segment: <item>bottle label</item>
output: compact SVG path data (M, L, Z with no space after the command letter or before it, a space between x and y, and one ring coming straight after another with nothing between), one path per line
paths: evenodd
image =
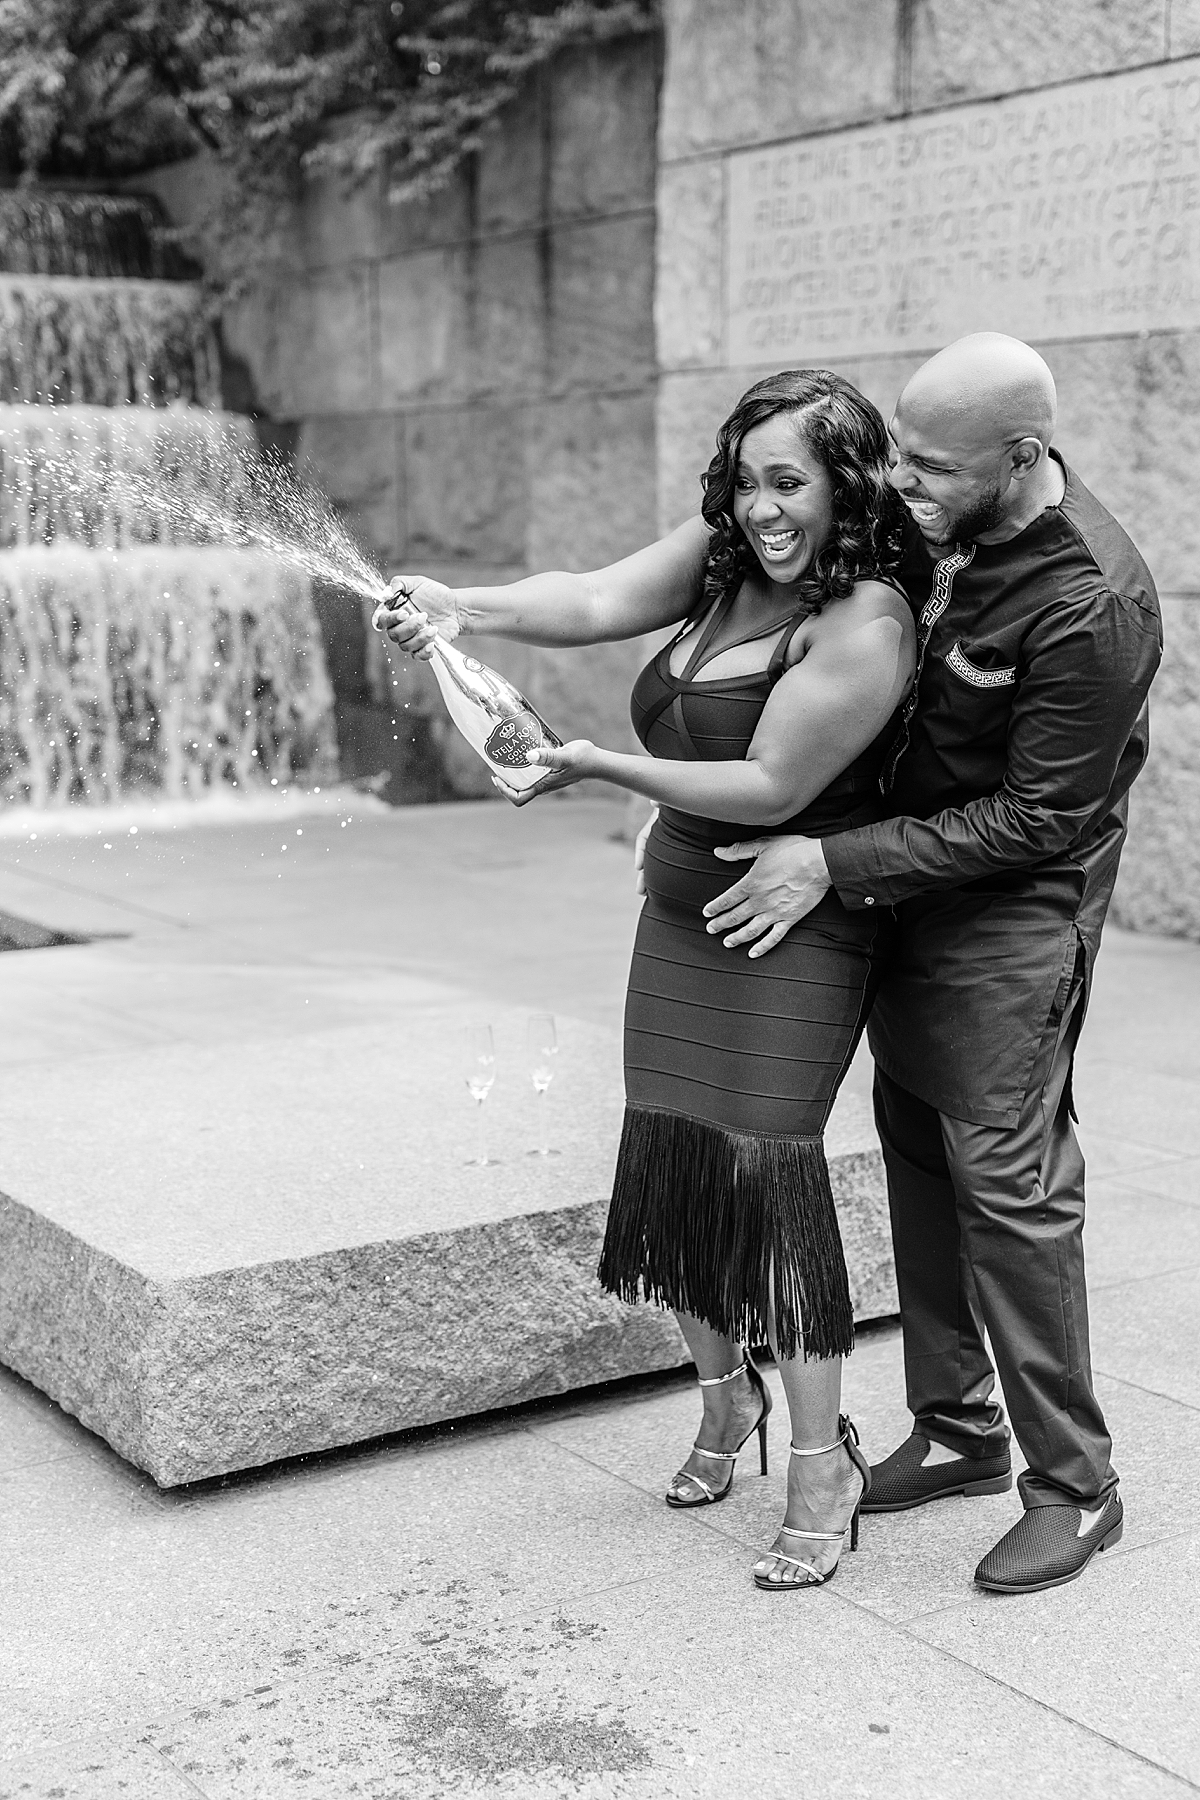
M484 753L489 760L502 767L527 767L527 752L541 747L549 741L549 735L538 717L531 712L524 712L515 717L504 719L492 731L484 744Z

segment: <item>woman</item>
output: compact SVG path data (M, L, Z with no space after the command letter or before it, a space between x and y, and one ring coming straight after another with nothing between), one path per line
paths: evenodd
M696 1445L666 1494L676 1508L713 1504L730 1493L735 1455L757 1429L764 1474L769 1396L747 1347L769 1339L781 1372L793 1427L787 1511L775 1548L754 1566L754 1581L771 1592L823 1583L834 1574L847 1529L856 1547L858 1508L870 1477L852 1425L840 1412L841 1360L852 1348L854 1319L821 1135L870 1008L891 913L847 914L833 892L762 962L733 955L713 938L701 911L730 881L715 847L774 832L828 835L878 817L880 768L915 667L913 617L890 574L899 559L899 506L887 481L887 437L881 416L851 385L827 371L788 371L752 386L722 426L704 484L702 515L636 555L592 575L546 574L497 588L457 590L403 578L421 612L396 608L379 619L397 645L420 656L433 635L476 631L543 645L588 644L680 625L674 640L643 669L632 694L633 722L649 757L609 752L581 739L534 755L555 773L533 792L598 776L659 803L643 859L646 899L634 949L626 1016L626 1116L600 1273L604 1286L631 1302L640 1293L674 1310L699 1372L704 1414ZM496 782L516 802L532 798Z

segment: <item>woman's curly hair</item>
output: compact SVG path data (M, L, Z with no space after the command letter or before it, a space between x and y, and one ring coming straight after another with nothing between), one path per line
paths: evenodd
M759 381L742 396L718 431L716 452L703 478L702 515L712 531L705 568L704 604L736 592L747 574L761 566L733 514L738 456L745 433L779 414L794 414L803 439L830 475L834 521L831 533L799 585L800 602L816 613L830 600L847 596L858 580L893 572L900 562L903 508L888 480L888 437L882 415L858 390L840 376L823 369L786 370Z

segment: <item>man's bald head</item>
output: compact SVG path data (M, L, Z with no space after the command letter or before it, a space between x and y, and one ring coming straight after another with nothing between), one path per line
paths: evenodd
M1019 340L999 333L979 332L961 338L936 354L915 373L904 389L897 406L915 424L936 425L940 436L948 432L980 449L989 444L1001 449L1027 436L1036 438L1047 449L1056 426L1057 404L1055 385L1049 367L1035 349Z
M1023 529L1040 510L1061 498L1061 473L1047 455L1056 425L1056 395L1052 374L1042 357L1026 343L999 333L980 332L959 339L927 361L907 383L897 403L890 430L899 456L891 477L927 541L937 546L956 541L998 541Z

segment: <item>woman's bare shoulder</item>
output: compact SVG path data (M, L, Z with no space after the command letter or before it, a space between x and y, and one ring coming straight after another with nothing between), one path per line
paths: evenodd
M856 583L850 594L825 606L815 623L822 627L822 634L833 640L883 624L898 626L902 641L908 644L915 643L916 627L911 607L901 591L885 580L865 579Z
M912 609L902 591L890 582L877 578L871 578L858 581L846 599L847 616L863 622L878 617L894 617L909 624L913 623Z
M808 624L806 650L839 660L848 653L857 661L869 645L875 645L885 657L898 650L903 661L910 666L915 655L916 629L911 609L902 593L886 581L868 578L856 583L850 594L826 604Z

